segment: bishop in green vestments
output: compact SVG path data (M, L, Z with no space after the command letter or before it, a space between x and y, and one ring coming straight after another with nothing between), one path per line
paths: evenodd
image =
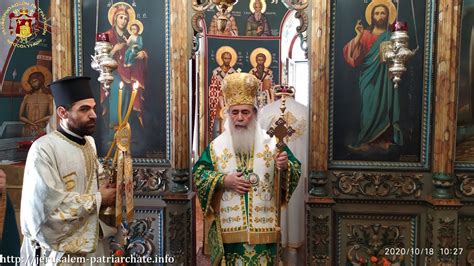
M193 174L199 197L206 221L206 233L208 247L213 265L275 265L278 236L278 212L281 204L286 204L298 183L301 167L300 163L286 147L282 153L277 150L275 138L269 137L260 127L256 121L257 115L255 105L255 97L259 82L253 75L246 73L236 73L228 76L224 79L222 87L228 112L228 117L225 123L225 131L209 144L193 168ZM277 169L285 170L286 175L279 181L280 187L276 187L278 175L276 173ZM278 192L282 195L277 203Z

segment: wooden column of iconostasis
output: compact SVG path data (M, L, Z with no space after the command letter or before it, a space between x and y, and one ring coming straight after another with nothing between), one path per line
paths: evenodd
M133 173L135 216L129 231L119 235L113 245L114 249L123 248L123 239L131 237L126 252L138 252L143 256L174 256L174 263L194 264L194 194L190 189L189 167L188 102L188 59L191 53L190 48L191 39L190 26L182 18L187 16L188 0L161 0L153 1L139 0L109 1L91 0L74 0L61 2L61 12L65 9L71 11L73 15L56 17L59 21L58 48L58 72L62 73L63 65L71 64L74 75L91 76L91 84L97 104L96 111L98 115L96 131L94 137L99 157L104 158L113 141L115 131L118 125L119 106L122 106L122 115L127 114L127 109L131 110L129 121L132 133L131 142L131 153L133 160ZM91 57L94 53L97 33L106 33L113 48L111 54L118 64L117 69L112 72L114 79L108 90L97 81L100 73L91 68ZM64 51L68 44L67 33L73 36L73 49Z
M282 1L262 0L241 0L232 2L225 11L221 5L230 1L194 1L193 8L195 12L192 22L197 37L195 45L196 52L194 61L198 75L194 80L194 87L199 88L194 95L194 106L198 108L192 112L197 114L195 137L196 148L194 153L195 157L216 137L223 131L225 118L225 104L221 89L222 80L231 73L240 72L252 73L262 82L257 94L256 101L259 109L274 101L273 86L284 83L288 84L292 82L287 76L287 61L292 59L295 50L302 55L299 60L306 61L305 50L298 45L302 42L298 35L306 30L307 22L299 21L295 16L298 10L303 10L305 5L297 5L293 6L286 4ZM306 84L301 93L303 102L308 106L308 100L303 98L309 92ZM225 25L220 28L220 21L221 17L225 17ZM302 24L301 30L296 29Z

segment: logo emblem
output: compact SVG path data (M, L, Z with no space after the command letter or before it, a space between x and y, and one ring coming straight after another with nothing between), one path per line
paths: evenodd
M1 23L2 33L8 43L18 48L28 48L36 46L44 41L39 37L46 35L47 31L47 27L46 18L42 10L33 3L29 3L22 1L24 2L19 2L12 5L6 9L1 18Z

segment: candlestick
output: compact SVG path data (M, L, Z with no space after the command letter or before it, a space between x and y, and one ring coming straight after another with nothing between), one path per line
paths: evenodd
M120 125L122 122L122 105L123 91L123 87L124 85L122 81L121 81L119 85L118 103L118 121Z
M136 80L133 86L133 89L130 102L129 103L128 109L125 117L123 121L125 123L127 123L132 109L133 107L135 98L137 93L138 83Z

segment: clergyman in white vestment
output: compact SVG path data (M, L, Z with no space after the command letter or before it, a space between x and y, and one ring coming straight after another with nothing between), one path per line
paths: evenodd
M21 229L24 236L21 252L22 265L54 265L81 265L78 258L85 259L89 258L84 265L90 265L92 256L97 257L108 256L106 240L116 232L115 228L108 226L99 219L99 210L107 206L112 206L115 202L116 189L107 183L104 177L102 168L97 158L94 140L90 135L94 132L96 116L94 109L96 104L89 83L90 78L84 77L68 77L51 83L51 87L57 107L56 111L61 120L58 129L40 138L34 142L28 154L25 168L20 217L21 223ZM66 262L65 258L74 258Z
M286 97L286 110L285 119L292 128L296 131L292 136L285 140L288 146L295 156L301 163L301 177L295 190L290 199L286 210L282 210L281 219L282 240L281 242L282 246L287 248L287 260L290 265L299 265L305 263L300 259L304 257L302 247L304 247L305 233L304 205L305 185L308 175L307 171L308 137L308 116L309 118L308 108L291 97ZM281 113L280 109L281 99L269 104L262 108L259 118L259 123L262 129L268 130L271 126L275 127L275 121L277 121ZM298 257L295 251L298 250Z

